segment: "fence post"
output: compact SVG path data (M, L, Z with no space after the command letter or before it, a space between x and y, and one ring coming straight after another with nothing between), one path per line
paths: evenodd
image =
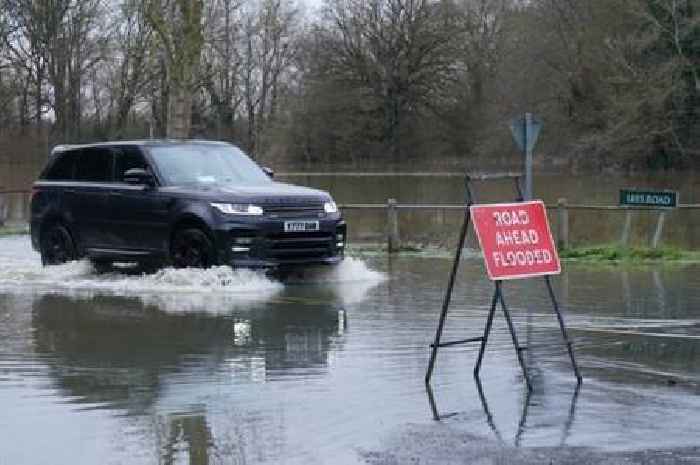
M558 219L558 232L557 236L558 242L558 249L563 250L569 248L569 220L568 215L567 202L566 198L560 198L557 203Z
M2 193L0 193L0 227L2 227L3 226L6 219L6 211L7 213L6 206L7 205L6 198L6 194Z
M24 222L29 223L31 219L31 194L29 193L25 193L23 194L24 200Z
M397 252L400 248L400 242L398 222L398 218L397 203L396 199L391 198L387 200L387 249L389 253Z
M11 204L12 211L11 212L11 218L14 222L18 223L22 223L26 220L26 216L25 197L24 193L19 192L14 194L14 205Z
M445 222L445 210L440 208L438 208L436 212L435 219L436 224L440 226L444 226Z
M666 213L665 211L660 211L654 235L652 241L652 248L657 249L660 242L665 221Z
M628 209L626 213L624 226L623 227L621 238L620 242L621 242L622 246L626 247L628 246L631 232L632 219L633 215L633 211Z

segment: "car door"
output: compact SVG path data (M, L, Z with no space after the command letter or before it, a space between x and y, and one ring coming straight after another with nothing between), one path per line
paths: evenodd
M153 172L139 147L135 146L115 147L115 182L111 191L110 200L110 208L113 212L113 222L110 228L114 241L119 244L119 248L124 250L160 253L165 251L168 243L168 216L170 201L168 196L159 192L158 187L154 186L131 185L124 182L124 173L133 168L140 168Z
M75 156L75 168L74 181L65 193L65 198L68 203L72 221L75 226L82 247L86 249L103 248L108 248L110 244L105 227L109 220L108 204L113 167L113 156L111 150L107 147L91 147L78 150Z

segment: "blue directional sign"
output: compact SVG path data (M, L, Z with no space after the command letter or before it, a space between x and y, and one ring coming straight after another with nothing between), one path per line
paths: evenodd
M533 115L529 118L525 115L513 119L510 123L510 128L514 139L521 151L526 152L532 151L537 141L538 137L543 125L541 121Z

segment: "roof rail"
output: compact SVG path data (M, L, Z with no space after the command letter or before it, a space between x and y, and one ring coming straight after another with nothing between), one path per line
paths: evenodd
M77 147L77 145L73 144L60 144L53 147L49 155L53 155L57 153L61 152Z

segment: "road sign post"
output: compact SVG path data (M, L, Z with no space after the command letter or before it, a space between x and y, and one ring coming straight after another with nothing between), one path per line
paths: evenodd
M621 189L619 196L619 205L624 207L657 209L660 211L654 233L651 240L651 248L657 249L661 239L666 217L666 210L678 207L678 200L679 196L677 191L667 190L658 191L652 190ZM628 210L626 218L621 241L623 245L627 245L629 241L630 229L631 229L632 211Z
M531 113L525 113L525 115L513 119L510 124L510 127L514 140L525 156L525 185L524 200L531 200L533 195L533 150L542 127L542 122Z
M531 113L526 113L525 118L525 125L524 132L525 130L526 164L526 187L524 200L531 200L533 195L533 182L532 178L533 174L533 148L534 144L529 144L528 142L534 139L533 134L533 128L532 126L533 122Z

